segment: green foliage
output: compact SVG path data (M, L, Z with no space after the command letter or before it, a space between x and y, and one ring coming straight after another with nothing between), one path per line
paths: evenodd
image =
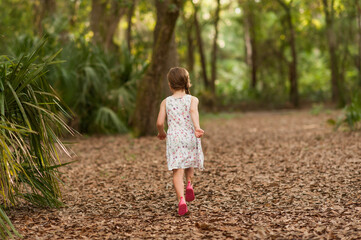
M122 47L120 55L104 51L103 49L82 39L69 41L65 46L57 59L61 59L61 63L53 66L48 74L48 80L54 87L61 98L70 107L74 114L74 118L71 125L83 133L124 133L128 131L128 121L135 105L137 83L148 66L148 62L142 62L138 55L131 55L126 47ZM24 35L20 35L14 42L9 51L15 55L19 55L28 47L38 43L39 38ZM45 56L56 49L60 48L56 34L52 35L49 35L49 44L41 51L41 55Z
M45 57L56 49L64 48L59 58L65 62L54 67L47 77L61 97L73 110L75 117L71 124L83 133L119 133L128 131L128 122L135 100L137 80L141 78L152 51L153 32L156 20L156 10L152 1L136 1L131 31L131 53L124 47L115 48L111 52L107 52L92 43L93 34L90 19L92 5L90 0L83 1L56 1L56 9L53 15L45 14L42 20L43 32L49 36L49 43L39 53ZM289 99L289 64L292 56L289 44L289 28L285 20L286 10L276 1L267 0L257 1L251 0L239 1L223 0L221 6L219 29L216 88L217 102L203 84L202 74L193 17L194 7L191 1L185 1L176 28L176 42L180 66L194 66L190 73L193 85L192 94L199 95L206 102L216 101L220 108L237 109L241 106L257 108L287 106ZM321 1L283 1L289 5L294 25L297 56L297 70L299 95L302 102L320 102L329 101L331 97L331 79L329 50L325 17ZM335 52L339 60L338 69L341 97L347 102L352 101L347 96L361 81L357 66L359 59L357 35L358 31L356 5L356 1L334 1L334 27L336 46ZM19 0L1 0L0 5L0 51L10 51L11 55L19 56L27 49L39 41L36 35L38 29L34 24L33 3ZM210 66L212 42L214 35L214 17L217 1L202 0L197 2L198 15L206 57L208 79L211 74ZM251 21L251 32L254 38L257 73L257 83L254 89L250 86L252 65L247 63L246 42L247 21ZM128 20L126 16L127 9L123 9L123 14L112 41L118 46L125 45L127 38ZM119 1L122 8L130 7L134 2L129 0ZM188 45L192 44L193 61L189 61ZM175 10L172 3L169 10Z
M359 130L361 126L360 121L361 123L361 99L360 94L355 94L352 98L352 99L351 103L346 106L344 110L344 115L337 120L337 121L332 120L330 121L328 122L335 125L335 130L339 129L342 125L346 127L352 131Z
M62 206L59 184L59 176L58 167L63 166L59 163L58 152L59 148L66 152L66 148L58 137L64 131L73 133L72 129L68 127L64 120L64 116L69 116L51 87L45 77L48 66L55 63L53 60L58 53L39 60L39 54L45 42L41 41L35 49L19 58L12 58L5 56L0 56L0 151L0 195L5 208L16 204L20 198L39 206L58 207ZM11 231L19 236L0 207L0 237L12 236Z
M318 49L313 48L308 51L304 51L299 54L300 61L303 63L299 65L299 82L300 94L302 98L307 100L316 102L325 101L330 98L330 72L327 65L327 60Z
M241 113L233 112L219 112L217 113L201 113L201 115L200 116L203 121L210 121L218 119L224 120L223 119L229 120L234 118L238 118L242 117L242 115Z
M13 233L14 234L18 236L21 237L21 235L17 232L15 228L6 214L3 210L1 206L0 207L0 235L1 239L5 239L8 237L13 237Z
M122 53L118 56L105 52L100 48L82 41L78 41L67 45L60 57L65 60L65 63L57 65L53 76L51 76L54 85L67 104L72 108L79 123L78 127L81 132L92 133L123 133L128 131L127 124L135 103L136 90L137 82L147 67L146 63L141 64L139 60L134 56L130 55L125 47L122 48Z
M324 112L324 104L320 103L318 104L313 104L311 109L310 112L312 115L316 115L316 116L320 114L323 110Z

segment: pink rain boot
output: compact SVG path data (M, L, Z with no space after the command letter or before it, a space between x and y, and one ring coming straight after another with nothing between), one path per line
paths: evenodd
M183 198L184 197L181 197L178 207L178 212L180 216L181 214L181 216L186 214L188 211L186 203Z
M190 202L194 200L195 198L194 191L192 187L190 182L189 181L186 189L186 195L185 197L187 202Z

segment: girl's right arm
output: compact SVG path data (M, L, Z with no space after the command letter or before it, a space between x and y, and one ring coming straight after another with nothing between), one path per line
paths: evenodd
M197 138L199 138L203 136L204 132L205 131L200 128L199 120L198 105L199 101L197 97L192 96L190 109L190 113L193 123L195 130L195 134Z
M166 134L164 130L164 124L166 116L166 102L167 101L163 100L160 106L160 110L158 116L156 125L158 130L158 134L157 136L160 140L164 140L166 138Z

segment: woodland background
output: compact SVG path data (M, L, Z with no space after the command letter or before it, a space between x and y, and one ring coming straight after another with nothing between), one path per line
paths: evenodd
M80 237L118 239L120 233L128 237L181 237L186 227L188 237L249 238L355 238L361 235L360 177L361 77L361 4L359 0L133 0L0 0L0 238L23 234L26 239L72 239ZM192 214L184 219L176 218L173 189L169 182L170 172L159 170L165 161L164 142L154 142L156 118L161 100L170 94L166 77L168 70L176 65L188 68L192 83L191 93L200 99L201 121L206 133L202 140L207 170L197 176L197 201L189 206ZM248 110L261 110L261 113L239 113ZM68 140L77 142L69 147Z
M193 84L192 93L200 98L204 110L243 110L247 109L297 107L313 103L331 103L339 107L348 104L361 86L361 36L360 3L356 0L291 0L238 0L151 1L133 0L77 0L61 1L51 0L33 1L1 0L0 52L14 56L19 56L46 35L47 42L41 53L44 58L62 49L57 59L64 61L52 67L46 77L75 115L70 124L82 133L123 133L129 131L131 125L141 135L147 134L144 128L151 128L154 133L153 120L143 124L138 124L145 118L154 119L160 99L170 93L164 76L171 66L183 66L189 70Z

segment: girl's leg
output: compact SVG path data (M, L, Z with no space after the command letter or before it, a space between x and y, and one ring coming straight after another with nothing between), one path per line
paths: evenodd
M188 168L184 170L186 171L185 172L187 183L189 182L193 182L192 181L194 174L194 168Z
M178 200L179 202L181 197L184 197L184 182L183 184L184 169L173 169L173 182L176 192Z
M194 191L191 184L194 172L194 168L187 168L185 171L187 183L190 185L187 184L186 193L186 201L189 202L193 201L195 198Z

